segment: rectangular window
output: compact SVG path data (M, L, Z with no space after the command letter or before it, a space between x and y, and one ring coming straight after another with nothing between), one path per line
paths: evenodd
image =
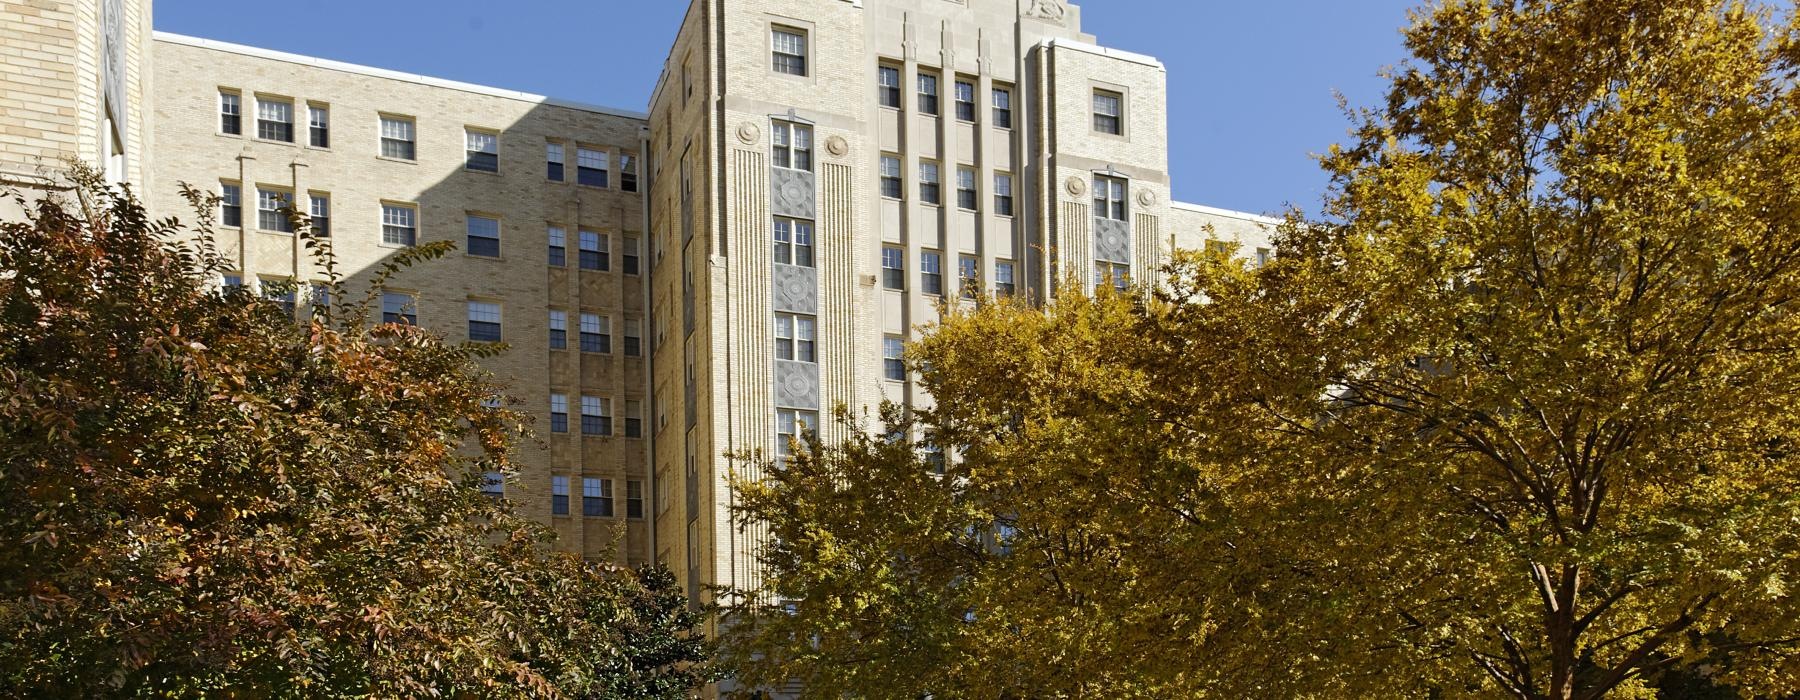
M921 201L926 204L935 205L941 204L941 176L939 163L930 161L921 161L919 174L920 180L919 185Z
M1272 256L1272 251L1267 248L1257 248L1255 251L1255 267L1258 268L1266 267L1271 262Z
M222 289L227 292L237 291L245 286L242 275L240 274L227 273L222 276Z
M923 293L931 295L941 295L943 287L942 266L941 253L929 250L921 251L921 267L922 289Z
M939 79L937 75L924 72L920 72L917 77L918 89L918 108L921 113L931 115L939 115Z
M635 155L622 153L620 156L621 190L625 192L638 192L638 160Z
M287 100L257 97L257 138L290 143L294 142L293 103Z
M774 259L776 263L810 267L815 267L815 260L813 242L813 225L810 221L778 217L773 223Z
M634 480L627 480L627 517L633 519L644 519L644 490L642 481Z
M500 257L500 220L471 214L466 216L467 250L469 255L485 257Z
M550 424L552 433L567 433L569 429L569 402L567 394L553 393L550 397Z
M1012 129L1013 123L1012 93L1011 88L995 87L992 91L993 126L1005 129Z
M287 192L258 187L258 228L262 230L290 233L294 231L293 223L286 210L291 210L293 206L293 195Z
M624 236L622 240L623 273L629 275L640 275L640 239L634 236Z
M221 209L220 214L221 225L229 227L242 227L242 217L241 188L238 184L221 183L220 198Z
M578 232L579 256L579 265L582 270L608 271L610 267L610 260L609 241L608 237L597 232L583 230Z
M901 165L898 157L883 155L880 161L880 182L882 196L895 199L903 199L903 187L901 177Z
M1010 174L1002 173L996 173L994 182L995 204L995 213L1004 216L1014 216L1013 178Z
M330 237L330 204L329 195L320 193L310 193L309 198L309 222L312 235L322 238Z
M569 515L570 497L570 478L565 476L555 476L552 480L552 514L562 516Z
M1120 93L1103 90L1095 90L1093 97L1094 129L1101 133L1115 135L1123 135L1123 97Z
M976 189L976 170L969 168L959 168L957 174L957 199L959 208L972 211L978 208L978 193Z
M401 292L383 292L382 299L383 323L399 323L409 325L417 325L417 304L415 295Z
M897 67L883 65L878 68L878 95L881 106L897 109L901 108L901 70Z
M905 381L907 377L907 372L904 361L904 342L899 336L883 336L883 355L884 377L891 381Z
M583 516L588 517L613 517L614 510L612 480L608 479L583 477Z
M643 424L642 415L642 402L638 400L626 400L625 405L625 436L629 438L641 438L643 433L642 428Z
M817 433L818 413L811 411L799 411L788 409L778 409L777 414L777 429L776 444L777 454L784 459L792 455L792 444L797 441L804 441Z
M475 301L469 301L467 310L468 318L468 338L474 342L498 342L502 341L501 307L494 303Z
M883 247L882 252L883 283L885 288L893 290L905 290L904 251L896 247Z
M609 160L609 154L604 151L577 147L577 164L578 168L577 179L578 184L593 187L604 188L608 186Z
M262 278L259 283L265 298L278 304L283 310L286 316L293 318L297 309L297 285L291 280L268 278Z
M583 395L581 399L581 411L582 431L583 435L598 436L612 436L612 424L610 400L600 397Z
M417 224L416 209L410 206L390 205L383 204L382 208L383 212L383 243L391 245L411 246L416 244Z
M805 77L807 73L807 38L804 30L778 26L772 29L773 70L778 73Z
M597 353L612 353L611 338L610 318L596 314L582 313L579 318L580 328L580 348L582 352Z
M1121 221L1127 221L1126 179L1095 174L1093 181L1094 212L1096 217Z
M1014 296L1016 290L1015 283L1015 270L1014 263L1009 261L996 261L994 280L995 293L999 296L1006 297Z
M380 116L380 154L384 157L408 160L416 160L415 121L409 117Z
M550 266L563 267L566 263L566 230L556 226L549 226L547 230L547 261Z
M976 118L975 87L973 83L959 80L955 82L955 110L957 119L964 122L974 122Z
M329 110L328 106L313 104L308 106L309 136L309 145L316 148L330 148L330 140Z
M778 313L775 316L775 347L777 359L801 362L816 363L816 316Z
M331 287L328 283L316 282L311 285L311 302L315 308L314 315L323 317L332 304Z
M549 334L549 345L551 349L566 349L568 325L567 312L559 310L550 310L548 314Z
M1129 287L1131 279L1130 265L1126 264L1101 261L1095 261L1095 288L1103 287L1110 281L1116 289L1123 290Z
M772 157L777 167L808 171L812 171L812 127L802 124L777 120L772 123Z
M547 178L551 181L562 182L565 176L564 165L564 149L562 145L557 143L546 143Z
M975 298L980 287L979 272L979 261L977 257L963 254L959 259L959 288L962 297L966 299Z
M472 130L466 130L466 169L481 172L498 172L499 168L497 135L492 133Z
M481 490L484 495L494 500L500 500L504 498L504 475L500 472L485 472L481 482Z
M242 129L241 95L237 92L221 90L219 94L220 129L223 134L235 135L241 135Z
M624 322L624 355L633 357L642 355L642 339L641 320L628 318Z

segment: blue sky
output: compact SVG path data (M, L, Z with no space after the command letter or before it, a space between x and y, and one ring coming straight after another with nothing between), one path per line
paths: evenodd
M1158 56L1169 68L1171 162L1178 200L1260 213L1277 212L1290 203L1315 212L1327 183L1311 156L1344 139L1348 123L1335 103L1334 89L1358 106L1378 104L1384 87L1377 72L1405 57L1398 33L1414 0L1085 0L1084 28L1106 46ZM685 0L294 0L277 3L245 3L240 0L165 0L155 5L155 26L161 30L630 109L643 110L686 4Z

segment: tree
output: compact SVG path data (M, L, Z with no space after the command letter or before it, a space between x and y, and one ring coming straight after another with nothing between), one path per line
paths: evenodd
M1061 298L1041 312L999 305L952 316L911 352L938 407L918 414L914 431L962 453L940 480L915 456L824 444L745 490L746 515L771 523L770 594L797 601L792 613L746 605L739 646L761 679L865 672L887 687L948 697L1015 695L1401 696L1558 698L1652 697L1658 682L1732 685L1748 696L1800 692L1800 528L1800 352L1794 304L1800 293L1800 97L1793 11L1716 0L1450 0L1418 14L1405 35L1413 59L1395 71L1385 107L1356 114L1355 141L1322 159L1335 184L1322 217L1284 226L1273 263L1256 271L1218 255L1181 255L1159 288L1124 297ZM950 595L921 593L912 581L947 582ZM859 639L880 639L876 656L854 654ZM997 533L978 547L964 532Z
M211 202L190 191L201 221L193 232L173 220L150 220L128 190L107 189L90 171L76 170L73 201L53 196L28 206L28 220L0 224L0 583L0 695L40 697L196 696L305 697L387 696L677 698L712 675L696 625L666 571L626 571L549 552L549 534L480 492L484 473L511 471L510 445L529 432L519 415L490 403L502 390L475 363L496 348L453 344L417 327L367 322L380 283L407 265L440 256L448 247L427 245L395 256L368 295L348 299L322 243L306 238L334 279L297 324L294 310L242 288L216 288L224 265L209 241Z

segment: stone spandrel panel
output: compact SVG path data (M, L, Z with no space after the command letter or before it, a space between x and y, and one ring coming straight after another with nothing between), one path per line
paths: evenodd
M812 220L816 218L816 178L812 172L783 168L771 168L770 190L771 194L771 211L776 216Z
M815 268L781 264L773 264L772 293L773 307L776 311L814 315L818 314L818 291L817 274Z
M777 360L775 364L775 401L778 408L810 410L820 410L820 386L819 365L811 363Z
M1094 221L1094 260L1128 264L1132 263L1131 248L1131 230L1128 222L1097 217Z

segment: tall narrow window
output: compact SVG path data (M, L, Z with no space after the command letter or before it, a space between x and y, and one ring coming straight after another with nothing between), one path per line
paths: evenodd
M609 173L609 154L604 151L577 147L578 183L582 185L603 188L608 187Z
M817 412L781 409L777 410L777 424L776 447L778 456L784 459L792 456L793 445L797 442L803 442L817 433L818 419Z
M500 257L500 220L471 214L466 217L467 251L469 255L485 257Z
M632 154L621 154L620 159L621 183L621 190L625 192L638 192L638 158Z
M583 477L583 516L588 517L613 517L614 506L612 488L612 481L608 479Z
M629 438L639 438L643 436L642 402L638 400L626 400L625 405L625 436Z
M563 181L565 176L564 146L557 143L546 143L547 180L559 182Z
M921 72L918 76L918 108L921 113L931 115L939 115L939 80L938 75Z
M1103 90L1095 90L1093 95L1094 129L1101 133L1115 135L1123 135L1123 97L1120 93Z
M550 349L566 349L567 345L568 320L567 312L560 310L549 310L548 315L549 336L548 340Z
M809 221L779 217L774 220L773 230L774 246L774 261L783 264L790 264L805 267L813 267L815 263L813 241L813 224Z
M901 70L897 67L883 65L878 68L878 93L881 106L897 109L901 107Z
M468 337L471 342L498 342L502 341L501 307L495 303L476 301L469 301L467 310L468 314Z
M962 297L966 299L975 298L980 287L979 272L979 261L977 257L969 255L961 255L959 259L959 287Z
M612 353L612 340L610 322L610 318L596 314L582 313L579 318L580 328L580 343L582 352L597 353Z
M410 117L380 116L381 154L384 157L408 160L416 160L415 123Z
M627 517L633 519L644 519L644 490L642 481L634 480L627 480Z
M220 200L221 209L220 214L221 225L229 227L237 227L242 226L242 198L241 187L235 184L221 183Z
M882 155L880 162L880 178L881 192L884 197L899 199L903 199L903 191L901 165L899 158L892 156Z
M976 118L975 87L973 83L959 80L955 82L955 103L956 119L965 122L974 122Z
M920 177L919 188L921 201L926 204L937 205L941 204L941 176L939 163L930 161L920 161Z
M807 76L807 38L804 30L788 27L777 26L772 29L773 70L778 73L799 76Z
M965 210L975 210L978 206L978 193L976 189L976 171L971 168L959 168L957 174L957 197L958 207Z
M570 515L570 477L562 476L554 476L552 482L552 514L562 516Z
M258 229L288 233L293 233L293 223L288 214L293 205L293 195L287 192L258 187Z
M1010 261L996 261L994 280L995 293L999 296L1008 297L1015 295L1015 270L1014 263Z
M316 148L330 148L330 134L329 111L328 106L314 104L308 106L309 138L309 144Z
M293 102L281 99L257 97L257 138L290 143L294 142Z
M383 323L399 323L409 325L417 325L417 305L416 298L411 294L400 292L384 292L382 296Z
M567 394L553 393L550 397L550 425L552 433L567 433L569 429L569 402Z
M609 238L597 232L582 230L579 234L579 265L582 270L608 271L610 267Z
M1009 130L1013 125L1012 89L1001 87L995 87L992 92L993 126Z
M220 129L223 134L236 135L241 135L242 127L241 94L234 91L227 91L221 90L219 94Z
M1272 251L1267 248L1257 248L1255 251L1255 267L1258 268L1266 267L1272 260Z
M893 290L905 290L904 251L896 247L882 247L883 284L885 288Z
M481 172L498 172L499 168L497 135L492 133L472 130L466 130L466 169Z
M995 213L1004 216L1014 216L1013 177L1009 174L996 172L994 185Z
M812 130L810 126L792 122L774 121L772 131L772 156L775 166L808 171L812 171Z
M309 222L312 235L322 238L330 236L330 201L328 195L321 193L310 193L309 198L309 212L310 218Z
M812 363L817 362L816 349L816 320L815 316L780 313L776 313L775 318L775 349L776 359Z
M626 356L640 356L642 351L642 339L641 320L628 318L624 322L624 352Z
M640 274L640 239L634 236L623 236L622 241L622 254L623 274L634 275Z
M921 274L922 292L931 295L941 295L943 287L942 266L942 256L938 251L924 250L921 254Z
M1127 206L1126 197L1127 187L1125 179L1100 175L1095 175L1093 183L1094 212L1096 217L1121 221L1127 221Z
M581 411L582 431L583 435L602 436L610 436L612 432L612 423L610 405L610 400L602 397L583 395L581 399Z
M906 381L907 373L904 362L904 342L899 336L889 336L883 337L883 357L884 377L891 381Z
M549 226L547 230L547 261L549 265L559 267L566 266L566 230L556 226Z
M384 204L382 208L383 212L383 242L390 245L412 246L416 244L417 224L416 209L406 206Z

